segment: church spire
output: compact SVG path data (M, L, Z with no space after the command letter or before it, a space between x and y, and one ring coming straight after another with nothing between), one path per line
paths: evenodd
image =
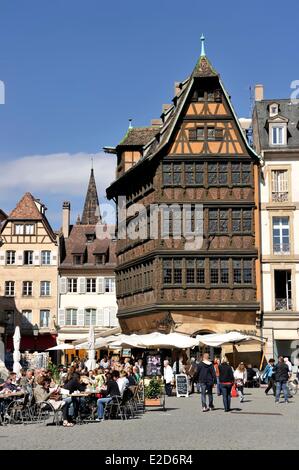
M92 166L91 170L89 182L85 200L83 214L82 213L81 224L84 225L92 225L96 224L101 220L101 216L99 208L99 203L93 167Z

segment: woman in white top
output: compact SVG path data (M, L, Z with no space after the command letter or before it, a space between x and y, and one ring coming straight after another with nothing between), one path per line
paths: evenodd
M125 372L124 370L120 372L120 376L117 380L117 382L121 396L123 395L124 391L128 386L129 384L129 379L128 381L126 370Z
M240 398L240 402L243 402L244 398L244 386L247 381L247 373L246 368L243 362L241 362L236 370L235 369L234 376L237 390Z

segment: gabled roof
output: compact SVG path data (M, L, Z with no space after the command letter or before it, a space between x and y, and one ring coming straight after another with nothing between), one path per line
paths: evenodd
M4 221L7 217L7 215L1 208L0 210L0 222Z
M200 57L196 64L190 77L180 84L181 91L173 99L174 105L161 115L166 118L162 127L158 128L155 136L143 146L143 157L130 168L107 188L107 197L113 197L113 187L123 180L129 175L138 170L144 163L153 159L169 142L193 85L194 81L203 78L215 78L219 83L219 85L226 99L232 114L239 129L244 144L248 151L254 158L260 162L262 161L261 157L252 149L247 141L238 119L231 102L228 94L221 80L219 75L212 66L205 54L203 46L202 52Z
M35 198L30 192L26 192L16 206L10 213L4 221L1 228L1 233L9 221L39 221L43 222L45 228L48 234L52 241L56 243L56 235L50 225L45 214L46 208L44 204L40 200Z
M42 220L43 216L37 206L36 202L40 203L33 197L31 193L27 192L24 195L13 210L11 212L8 217L9 220L15 219L24 220Z

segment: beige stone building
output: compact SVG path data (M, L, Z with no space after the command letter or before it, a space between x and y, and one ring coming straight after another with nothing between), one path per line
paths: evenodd
M255 149L262 157L264 161L260 184L261 247L262 293L262 300L263 336L268 339L265 352L267 357L289 356L293 363L298 362L299 326L299 187L299 110L298 103L288 99L264 99L262 85L257 85L255 89L255 106L253 114L253 136Z
M0 236L0 290L2 315L6 318L7 324L5 339L7 352L12 349L12 335L16 325L21 326L21 351L42 351L56 344L56 334L55 324L57 312L58 238L52 229L45 215L46 209L45 205L33 197L30 193L26 193L1 225Z

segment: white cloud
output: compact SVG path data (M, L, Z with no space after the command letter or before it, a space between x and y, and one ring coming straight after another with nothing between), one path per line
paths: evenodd
M81 196L85 194L90 172L91 164L91 155L86 153L78 153L74 154L64 153L40 155L27 156L1 163L0 182L0 200L5 201L15 199L14 193L25 193L27 190L37 196L40 193L52 195L62 195L65 200L70 196ZM94 155L94 163L93 163L98 191L101 198L105 195L105 188L114 180L115 170L115 159L111 156L100 152Z

